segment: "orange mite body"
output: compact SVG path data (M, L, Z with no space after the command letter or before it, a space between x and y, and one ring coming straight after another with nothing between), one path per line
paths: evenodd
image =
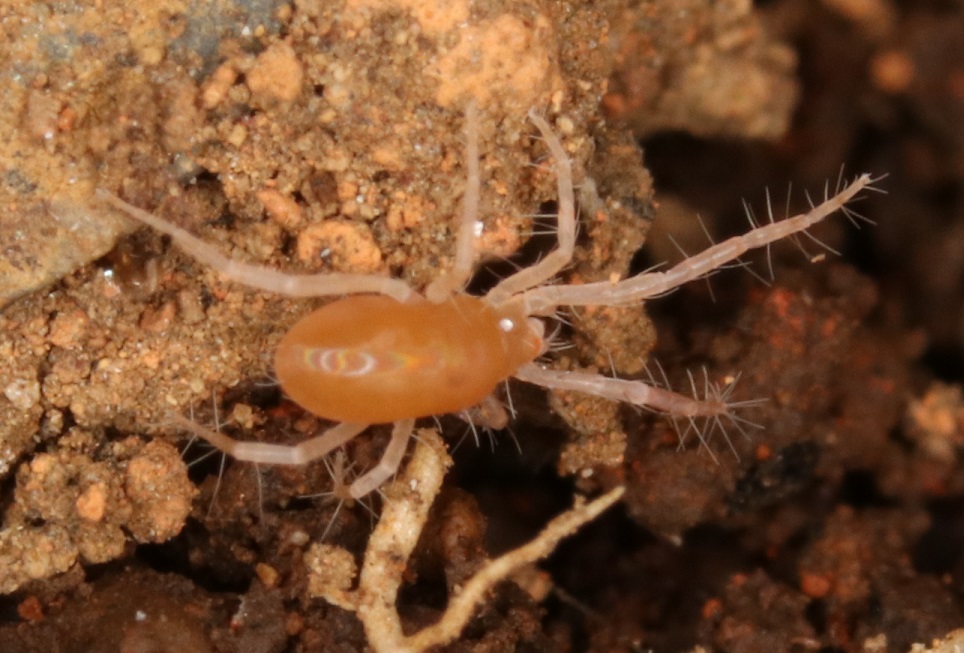
M452 413L481 417L493 428L508 421L503 410L492 411L491 392L509 377L550 389L578 392L674 415L685 420L681 440L694 430L703 444L727 422L739 429L754 425L732 413L757 402L731 402L732 378L722 388L705 378L703 395L687 396L651 384L578 370L554 369L534 362L544 350L542 320L564 307L632 305L665 294L690 281L710 275L747 252L803 232L838 210L854 220L860 216L845 206L865 190L875 190L872 176L865 173L825 198L808 212L777 221L768 207L769 223L757 225L746 235L729 238L665 270L644 272L627 278L575 283L552 282L573 261L578 229L572 167L567 153L547 121L531 110L529 114L555 162L558 201L556 247L538 261L497 282L482 298L465 294L475 259L474 245L480 224L478 209L482 181L478 145L479 121L475 103L470 101L466 116L467 169L463 208L456 231L453 265L419 293L400 278L345 272L298 274L234 260L184 229L125 202L102 189L97 193L105 202L174 239L186 253L230 279L250 287L294 297L343 297L302 318L282 339L275 356L275 372L286 394L315 415L338 422L311 438L293 445L237 440L184 419L177 422L239 460L268 464L301 465L327 456L373 424L393 423L391 438L380 461L351 483L347 493L355 500L375 490L398 470L417 418Z
M520 366L535 359L542 351L542 340L513 305L496 307L477 297L458 294L439 304L420 299L404 303L385 296L361 295L335 301L307 315L284 336L275 354L275 371L283 389L298 404L318 416L337 421L362 424L379 423L462 411L479 403Z

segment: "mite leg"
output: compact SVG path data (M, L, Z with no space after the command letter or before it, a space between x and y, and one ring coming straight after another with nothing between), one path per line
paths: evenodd
M473 270L475 234L480 198L480 174L478 138L479 120L477 103L472 99L466 110L466 186L462 201L462 213L456 234L455 262L452 269L429 284L425 290L426 297L432 302L439 303L445 300L453 293L463 288L468 282Z
M725 402L709 397L701 399L684 395L639 381L613 378L591 373L546 369L534 363L522 365L513 375L520 380L553 389L576 391L634 405L683 418L725 415L729 410L729 406Z
M478 404L462 411L458 416L472 426L478 426L496 431L504 429L508 426L509 416L502 402L491 393Z
M878 180L865 173L832 196L826 197L822 203L813 207L809 212L758 227L743 235L730 238L686 259L668 270L643 273L616 283L606 281L575 285L540 286L524 291L522 298L530 314L549 314L560 306L593 305L626 305L665 294L688 282L705 276L733 261L749 250L763 247L787 237L804 231L839 210L852 219L858 215L845 206L865 190L878 191L872 184Z
M381 459L377 465L353 482L349 490L350 497L357 499L366 495L379 487L397 472L405 453L409 439L414 429L415 419L406 419L394 423L391 439Z
M558 246L539 262L516 273L502 281L489 291L487 297L492 304L500 304L516 293L539 286L553 277L571 261L575 244L577 224L575 214L575 202L572 177L571 163L558 137L554 134L550 125L533 111L529 111L528 117L540 131L554 159L558 191L557 235Z
M734 428L747 437L747 428L760 428L758 425L735 414L736 410L752 407L764 403L764 399L731 402L730 397L735 385L735 380L720 388L706 380L701 396L691 376L692 396L685 395L641 381L618 379L590 373L545 369L531 362L523 366L513 375L518 379L552 389L575 391L631 404L667 415L672 421L680 439L680 447L684 446L685 440L690 433L694 434L715 460L715 456L707 445L715 432L721 432L735 455L740 458L727 434L727 426ZM684 427L680 426L679 420L683 421Z
M121 200L104 189L99 189L95 192L99 198L134 219L172 237L177 246L199 262L216 270L229 279L254 288L294 297L335 296L360 293L383 294L405 302L415 295L414 291L402 280L372 275L344 273L290 274L268 267L240 262L227 257L212 246L179 227Z
M322 434L295 445L283 445L268 443L235 440L217 431L207 428L176 414L172 419L175 424L205 440L227 454L238 460L261 464L282 465L303 465L325 456L335 449L349 441L366 429L369 425L341 423L328 429Z

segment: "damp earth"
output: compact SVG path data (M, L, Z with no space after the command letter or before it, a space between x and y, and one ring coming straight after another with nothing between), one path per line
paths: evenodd
M135 14L120 4L6 2L0 10L0 355L0 647L5 651L363 651L372 646L357 615L318 596L317 547L321 542L362 561L382 502L349 504L332 495L338 475L321 463L302 468L256 468L210 456L167 422L173 412L246 438L288 443L327 426L284 399L271 379L270 354L286 328L318 303L288 300L230 284L94 201L94 189L106 188L185 227L236 258L302 272L350 271L397 276L420 289L452 262L452 231L464 188L463 107L474 98L482 112L482 272L472 281L475 292L546 252L556 193L525 114L533 106L551 115L579 179L580 238L567 283L621 277L702 249L708 242L747 230L741 197L765 217L769 189L775 213L800 210L844 169L888 175L881 195L854 206L877 225L858 229L835 217L803 239L641 307L574 310L561 325L552 364L642 379L659 364L673 388L688 388L689 377L738 378L738 400L767 399L744 413L757 427L681 447L672 421L600 400L512 384L510 429L475 441L462 420L446 417L436 426L455 458L401 577L397 612L407 634L429 626L488 559L525 544L578 493L593 496L624 484L623 501L562 543L551 557L494 586L449 651L866 651L953 650L964 615L964 419L963 92L962 9L952 3L828 2L520 2L296 1L187 3L159 0ZM349 445L341 473L358 473L376 463L391 433L376 427Z

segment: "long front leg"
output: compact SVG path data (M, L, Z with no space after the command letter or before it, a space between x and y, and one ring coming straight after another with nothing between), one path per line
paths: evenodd
M552 389L574 391L631 404L667 415L672 420L680 439L680 447L684 446L688 434L693 433L714 459L716 458L709 446L709 442L715 432L720 431L738 459L737 452L727 433L727 425L746 435L746 428L759 428L759 426L735 414L738 409L753 407L765 401L761 399L734 402L729 399L736 381L729 383L721 388L706 380L701 397L692 378L693 394L689 396L637 380L628 380L613 378L591 373L546 369L533 362L520 367L514 375L517 379Z
M833 196L829 197L806 213L758 227L743 235L730 238L688 258L667 271L643 273L616 283L606 281L575 285L544 286L525 291L521 297L529 313L541 315L550 314L561 306L594 305L626 305L665 294L688 282L705 276L733 261L749 250L764 247L785 238L805 231L828 216L838 211L852 215L845 206L865 190L878 190L872 185L876 180L868 174L863 174Z
M715 397L700 398L684 395L640 381L613 378L593 373L547 369L533 363L522 365L513 375L520 380L551 389L575 391L616 401L623 402L682 418L726 415L729 411L729 405L724 401Z

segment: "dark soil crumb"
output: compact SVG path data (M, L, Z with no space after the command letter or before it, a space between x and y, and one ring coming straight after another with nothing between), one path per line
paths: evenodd
M741 196L765 219L768 186L776 215L803 208L838 171L888 173L882 194L854 207L877 223L857 231L837 217L812 232L842 257L805 238L749 262L769 286L733 269L646 306L573 310L559 327L552 365L636 378L665 375L673 387L739 377L733 401L766 400L743 409L745 435L733 426L701 447L692 431L682 444L671 422L601 400L510 385L518 452L501 433L495 451L464 442L406 571L398 609L408 633L434 623L453 594L491 557L525 541L578 490L592 493L626 483L624 505L563 544L552 560L494 589L451 651L937 651L954 650L964 618L964 398L964 231L964 10L955 3L897 3L890 0L563 3L556 0L153 2L132 10L123 2L41 4L20 0L0 6L0 505L0 651L264 651L368 651L357 616L315 597L319 544L335 545L357 563L365 550L380 501L341 503L331 490L379 460L390 430L376 426L348 445L345 458L298 468L256 468L210 456L166 424L169 414L189 415L239 438L289 443L328 426L286 401L270 379L270 352L287 327L319 302L293 301L233 285L108 210L94 198L99 187L187 228L234 258L301 272L349 271L400 277L420 289L449 265L465 181L464 114L470 98L480 105L482 194L479 289L551 249L556 187L525 112L534 107L553 124L573 161L581 230L568 283L622 277L707 245L703 226L718 239L746 229ZM464 423L443 417L440 428L453 448L464 437Z

